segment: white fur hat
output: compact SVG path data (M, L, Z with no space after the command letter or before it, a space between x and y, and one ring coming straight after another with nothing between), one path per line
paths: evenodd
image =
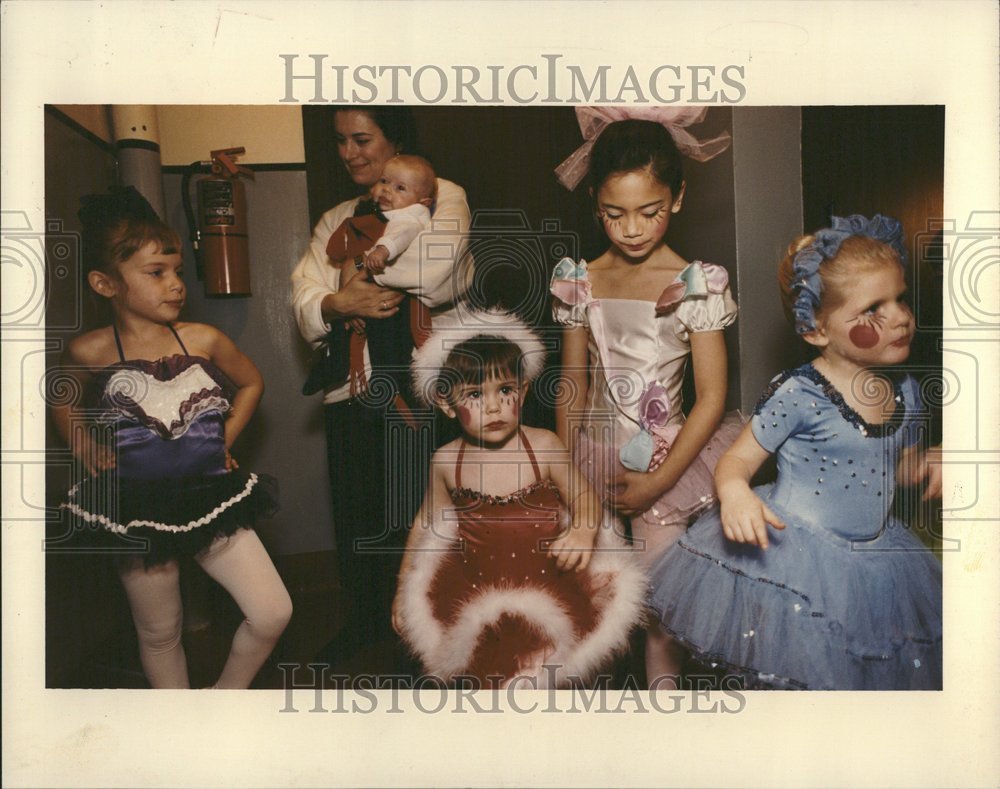
M544 368L546 348L535 333L515 314L495 309L489 310L457 310L436 320L433 331L420 348L415 352L411 365L411 373L415 396L424 404L430 406L436 405L434 398L443 366L449 354L459 344L477 337L495 337L505 339L517 345L522 353L522 379L525 384L533 381Z

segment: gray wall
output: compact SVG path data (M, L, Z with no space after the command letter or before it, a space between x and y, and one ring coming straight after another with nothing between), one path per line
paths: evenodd
M792 239L803 232L801 146L801 116L799 108L746 107L733 109L733 173L735 188L735 236L737 240L737 272L740 313L738 322L740 401L744 413L748 415L770 380L782 370L800 362L801 347L784 317L780 303L776 278L777 265Z
M275 476L280 483L281 511L259 530L270 551L281 555L334 549L321 396L305 397L299 392L308 368L308 349L300 337L290 307L290 273L310 240L305 171L298 169L256 172L254 180L244 180L247 192L252 297L206 298L203 285L198 281L190 245L185 245L185 276L188 294L183 318L212 324L230 336L261 370L266 386L264 397L251 423L234 447L233 454L243 467ZM169 173L163 178L169 223L187 240L188 235L181 202L181 174Z

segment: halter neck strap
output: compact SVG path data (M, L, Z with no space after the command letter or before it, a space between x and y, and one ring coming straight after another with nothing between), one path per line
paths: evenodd
M116 345L120 360L122 362L126 361L118 329L116 324L112 323L113 332Z
M126 360L119 332L116 324L112 323L113 335L121 363L126 361ZM174 326L171 324L166 324L174 336L185 356L190 355Z
M172 324L167 324L173 334L178 343L186 357L190 355L188 351L184 345L178 333L175 328Z
M536 483L542 480L541 471L532 448L523 430L519 427L518 430L518 436L531 463ZM467 444L463 436L456 459L455 474L455 484L457 489L463 488L461 479L462 465Z

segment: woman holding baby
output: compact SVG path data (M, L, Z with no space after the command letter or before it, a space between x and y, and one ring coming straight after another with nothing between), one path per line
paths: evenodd
M407 178L404 168L393 166L385 179L386 165L414 148L415 127L408 107L339 108L334 114L333 135L340 158L354 184L366 194L344 202L324 214L316 225L310 245L292 274L292 306L302 337L327 355L310 379L313 390L323 389L333 514L342 588L350 599L351 615L326 657L343 657L362 645L391 635L390 613L402 546L424 490L423 474L432 448L427 428L417 431L407 404L408 367L412 349L422 341L435 317L449 311L468 286L472 266L462 264L471 216L463 188L444 179ZM417 231L403 236L408 245L390 242L395 214L412 213L424 205L421 229L428 229L433 218L433 255ZM389 479L397 471L410 474L408 479ZM381 233L386 233L386 245L377 246ZM417 194L404 195L408 186ZM386 256L387 245L396 256Z

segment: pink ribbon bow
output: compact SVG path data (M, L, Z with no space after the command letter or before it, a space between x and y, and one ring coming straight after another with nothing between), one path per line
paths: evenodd
M678 276L677 280L667 287L662 293L657 301L655 309L657 314L664 314L675 308L688 296L703 297L711 293L719 294L723 293L728 285L728 272L722 267L714 264L697 262L691 264Z
M605 128L613 122L630 119L654 121L664 126L670 133L681 154L697 161L708 161L726 149L731 142L731 136L727 131L711 139L699 140L685 128L704 119L708 107L670 106L584 107L576 107L577 119L585 142L554 170L560 183L571 191L578 185L589 168L590 153L595 140Z

